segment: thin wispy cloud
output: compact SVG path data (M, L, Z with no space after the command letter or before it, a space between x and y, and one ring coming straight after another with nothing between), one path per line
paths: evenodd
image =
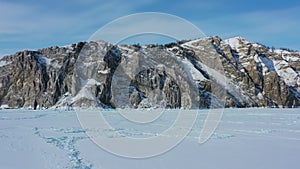
M57 0L47 1L40 1L30 0L26 1L18 0L11 1L5 0L1 0L0 3L0 53L13 53L20 50L29 49L34 49L56 45L65 45L87 40L94 32L107 23L122 16L139 12L164 12L179 16L190 21L200 28L205 33L209 35L218 35L224 38L235 36L244 36L249 39L270 45L287 47L300 50L298 39L300 22L297 18L300 14L300 5L295 1L289 1L283 4L271 1L261 1L259 5L251 2L237 2L232 0L224 1L209 0L211 1L191 0L177 2L169 0L164 1L154 0L150 1L146 0L135 0L131 1L113 0L109 1L89 0L84 0L62 1Z
M89 2L79 0L81 1L72 1L72 3L68 3L59 1L56 3L55 1L43 3L45 2L33 3L27 3L0 2L0 17L1 21L0 34L0 45L6 48L11 48L11 52L31 48L37 48L46 47L52 45L64 45L70 43L74 43L78 41L84 41L88 39L90 35L96 31L100 27L112 20L122 16L133 12L137 8L143 4L143 1L137 2L130 2L124 3L120 0L116 0L108 1L104 3L99 1ZM0 53L7 53L2 50L0 48ZM13 41L15 45L10 45Z
M179 40L186 39L200 38L206 36L197 27L188 21L173 15L170 15L162 13L155 13L151 12L149 13L140 13L123 17L112 22L106 25L97 32L90 40L103 40L107 41L111 43L117 43L125 38L130 38L128 37L138 35L145 34L155 34ZM147 39L143 40L146 41Z
M6 34L11 34L22 33L29 30L33 29L33 25L26 22L27 18L33 16L33 11L35 11L33 7L31 6L27 6L16 4L5 2L0 2L0 18L1 22L0 33L1 35Z
M277 47L288 47L300 50L300 42L295 43L294 39L298 39L300 31L299 30L300 23L297 17L300 13L300 7L293 7L288 9L266 10L262 10L247 12L241 12L234 14L225 15L216 17L213 17L201 20L193 20L200 28L202 27L205 32L210 35L218 35L224 38L228 38L236 36L244 36L250 40L262 43L266 43L266 45L273 45Z

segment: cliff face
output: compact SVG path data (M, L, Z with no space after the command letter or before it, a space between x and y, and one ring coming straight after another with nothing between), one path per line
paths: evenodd
M52 47L35 51L27 51L19 52L13 55L6 56L0 60L0 105L7 105L13 108L29 107L34 108L46 108L65 105L83 107L93 106L98 107L132 107L136 108L153 107L168 107L173 108L198 106L204 108L223 104L227 107L259 107L263 106L272 107L293 107L300 106L300 53L285 50L271 49L259 44L249 42L241 37L223 40L218 37L212 37L190 41L168 44L163 46L151 45L142 46L134 45L111 45L101 41L84 43L82 42L64 47Z

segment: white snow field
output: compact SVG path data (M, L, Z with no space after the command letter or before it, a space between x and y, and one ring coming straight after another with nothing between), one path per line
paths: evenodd
M198 137L207 114L208 110L201 110L193 129L184 141L169 151L161 155L144 159L131 159L116 156L102 149L90 140L80 125L75 111L53 110L34 111L32 110L0 110L0 169L117 169L204 169L295 169L300 168L300 109L281 109L251 108L249 109L225 109L222 119L217 129L209 141L203 144L198 144ZM115 126L115 130L124 136L139 137L147 137L154 136L166 129L173 123L176 117L176 113L167 113L163 115L156 121L146 125L131 124L121 116L110 111L102 111L103 115L111 124ZM100 136L109 139L116 137L112 130L107 130ZM135 151L133 147L131 151Z

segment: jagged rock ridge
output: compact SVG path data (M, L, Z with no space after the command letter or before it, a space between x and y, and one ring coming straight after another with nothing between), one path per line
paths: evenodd
M13 55L6 56L0 60L0 105L14 108L29 107L35 109L69 105L83 107L87 106L108 107L120 107L120 100L135 108L154 107L160 106L173 108L188 107L195 101L200 108L209 108L213 104L223 103L227 107L280 107L295 107L300 106L300 53L286 50L273 49L259 44L250 42L243 38L239 37L223 40L217 36L195 40L163 45L148 45L144 46L134 45L112 45L102 41L92 42L82 42L64 47L52 47L39 50L18 52ZM116 82L113 77L120 72L124 73L124 79ZM214 65L219 60L223 70L214 69ZM118 89L118 85L128 86L128 89ZM141 60L142 57L147 58L155 58L150 61ZM192 85L196 85L197 91L190 89ZM172 68L172 65L179 65L180 68ZM189 80L194 84L188 84L184 82ZM219 96L214 93L225 93ZM212 88L213 84L219 88ZM144 65L143 70L139 65ZM188 98L187 95L195 95Z

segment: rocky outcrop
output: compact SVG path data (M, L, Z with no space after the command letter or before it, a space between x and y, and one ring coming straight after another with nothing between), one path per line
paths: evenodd
M148 108L158 104L164 107L173 108L181 108L181 91L179 86L174 79L165 72L165 70L160 70L156 68L149 68L138 73L131 82L129 89L130 103L136 108Z
M14 55L6 56L1 61L9 64L0 67L1 74L0 81L1 85L0 96L0 103L3 105L7 105L14 108L27 107L35 108L44 107L46 108L55 105L64 94L71 90L74 64L77 59L78 53L83 45L83 43L79 43L68 47L53 47L36 51L27 51L19 52Z
M223 40L217 36L194 40L162 45L148 45L144 46L134 45L112 45L102 41L92 42L82 42L64 47L52 47L39 50L18 52L13 55L6 56L0 60L0 105L9 105L7 107L18 108L25 107L34 109L65 106L88 107L92 106L99 107L128 107L138 108L161 107L178 108L183 107L187 108L196 107L206 108L213 107L280 107L295 107L300 106L300 53L281 49L274 49L255 43L250 42L243 38L239 37Z

